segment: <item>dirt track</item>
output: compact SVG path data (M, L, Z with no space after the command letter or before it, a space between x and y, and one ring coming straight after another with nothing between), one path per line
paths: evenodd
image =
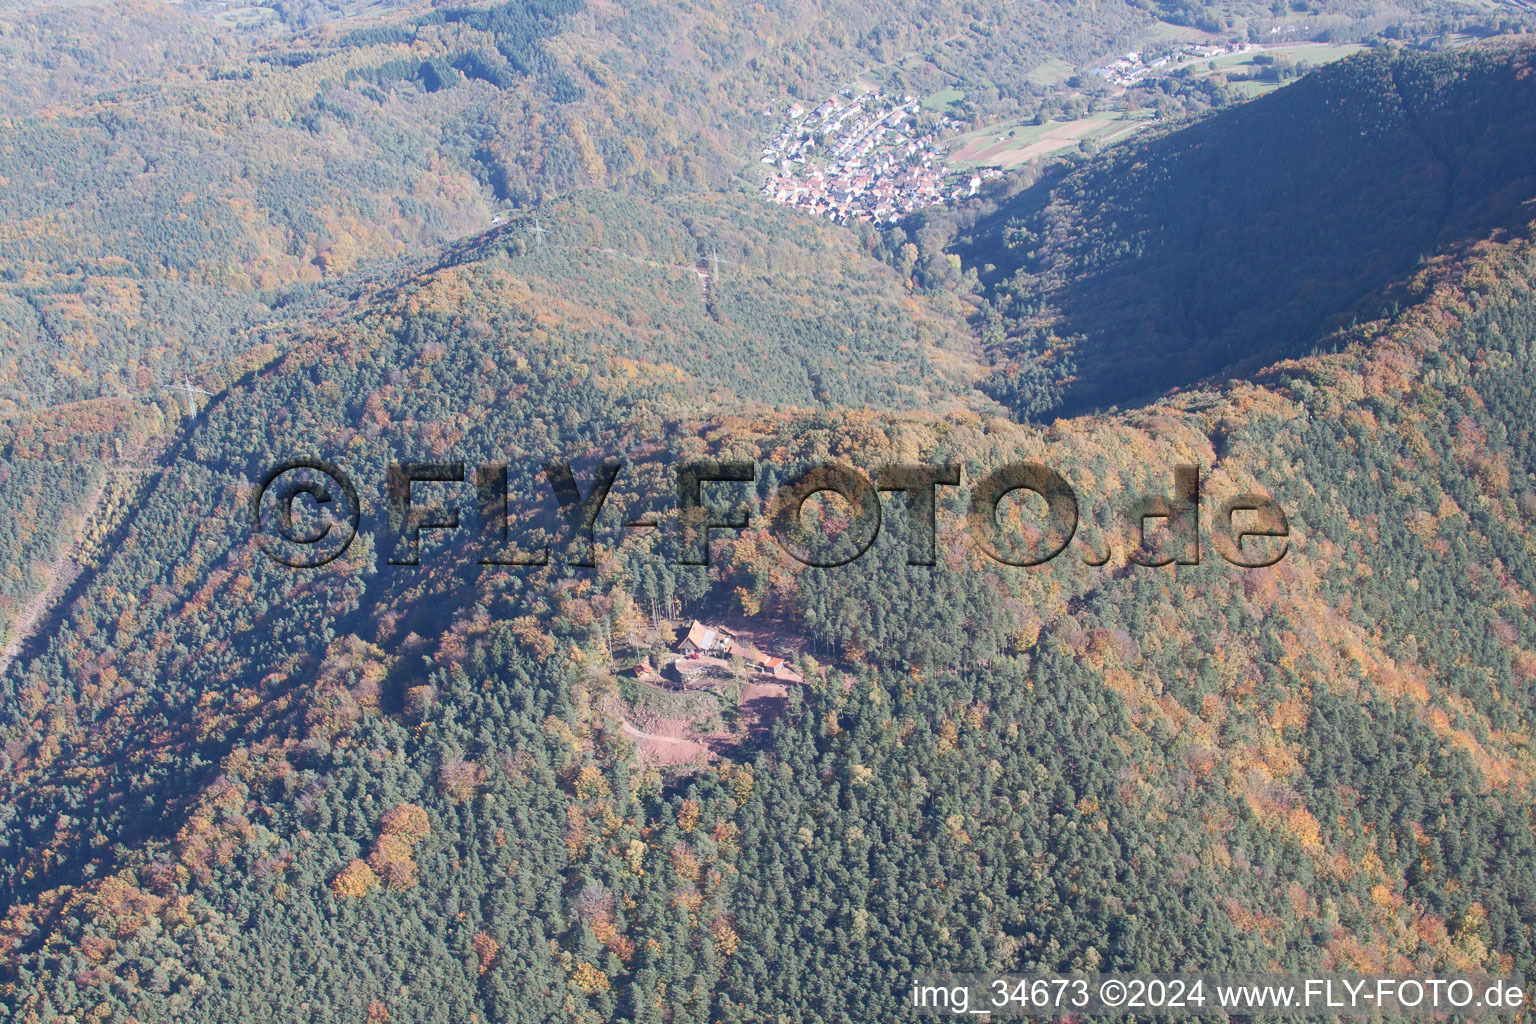
M664 764L684 764L692 762L701 754L708 755L708 748L702 744L685 738L667 736L643 731L631 724L627 719L622 719L620 728L627 735L636 740L642 759Z

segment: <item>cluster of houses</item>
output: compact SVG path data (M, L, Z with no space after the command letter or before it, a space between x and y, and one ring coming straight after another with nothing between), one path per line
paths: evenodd
M674 648L677 658L657 671L644 661L635 667L636 676L654 683L660 683L686 690L705 688L733 675L736 664L741 664L752 677L784 683L802 684L804 678L792 669L784 658L770 656L743 642L723 627L706 625L694 620Z
M854 219L881 222L893 220L918 208L942 203L973 193L981 182L974 176L952 183L938 136L955 123L944 117L931 130L920 131L914 122L921 105L912 95L896 100L876 91L857 94L847 89L808 112L799 103L788 107L785 124L762 151L762 163L778 167L764 182L762 193L776 203L808 209L842 223Z
M1129 88L1149 78L1168 74L1188 64L1227 55L1246 52L1255 48L1247 43L1213 44L1185 43L1177 52L1156 57L1149 61L1140 52L1129 52L1104 65L1092 69L1090 73L1123 88Z

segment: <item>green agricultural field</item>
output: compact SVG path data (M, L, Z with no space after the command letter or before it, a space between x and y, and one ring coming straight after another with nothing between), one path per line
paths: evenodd
M1261 67L1253 58L1262 54L1299 63L1304 61L1315 66L1334 62L1366 48L1359 44L1341 44L1337 45L1309 43L1269 47L1236 54L1231 54L1216 58L1210 63L1214 63L1218 72L1237 70L1253 71ZM1205 62L1199 62L1196 66L1204 66Z
M991 126L961 135L952 141L950 163L957 169L988 167L1010 168L1078 145L1089 138L1102 146L1125 138L1144 124L1149 113L1107 111L1070 121L1052 121L1042 125L1015 122Z
M1359 44L1331 44L1301 43L1289 45L1268 47L1243 53L1226 55L1209 62L1199 62L1194 65L1199 74L1230 76L1234 72L1240 76L1245 76L1265 67L1254 59L1260 54L1293 63L1305 63L1316 66L1332 63L1359 52L1366 48ZM1227 83L1249 99L1277 89L1284 83L1242 79ZM1205 70L1209 65L1215 65L1211 70Z
M923 99L922 106L931 111L941 112L964 99L965 93L961 90L953 88L946 88L930 94Z
M1246 98L1252 98L1274 90L1279 87L1280 83L1272 83L1256 81L1241 81L1229 83L1231 87L1239 92Z
M1208 32L1191 26L1177 25L1167 22L1159 21L1147 31L1144 38L1147 43L1152 44L1172 42L1223 43L1231 34Z
M1074 74L1075 70L1071 65L1058 58L1053 58L1035 67L1028 73L1027 78L1033 84L1044 86L1054 85L1064 81Z

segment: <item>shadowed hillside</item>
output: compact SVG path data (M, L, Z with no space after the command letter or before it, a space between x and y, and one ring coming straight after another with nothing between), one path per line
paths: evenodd
M1435 55L1369 53L1324 69L1270 96L1132 146L1022 193L959 242L965 263L977 265L1015 332L1048 323L1076 363L1057 412L1127 404L1214 374L1239 375L1308 349L1322 334L1355 318L1371 318L1406 295L1405 284L1425 260L1504 230L1524 230L1536 191L1536 84L1530 49L1500 49Z

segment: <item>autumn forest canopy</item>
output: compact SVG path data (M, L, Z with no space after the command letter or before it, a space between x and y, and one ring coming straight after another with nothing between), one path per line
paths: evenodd
M905 1019L910 980L928 972L1294 972L1530 975L1536 968L1536 435L1536 58L1523 12L1489 4L1065 2L677 2L125 2L0 7L0 1005L17 1022L831 1022ZM870 139L939 140L940 201L883 221L844 218L763 196L765 142L828 102L818 124L873 94L905 98ZM873 481L891 464L955 467L958 484L937 487L932 564L918 564L911 493L885 488L879 536L860 558L826 569L789 557L769 518L783 484L828 463ZM344 468L365 512L350 546L321 568L295 569L268 558L250 513L259 480L296 458ZM1178 466L1197 467L1199 536L1238 495L1264 495L1286 514L1283 558L1251 569L1217 555L1137 565L1145 496L1175 499ZM971 492L1000 466L1048 464L1077 495L1076 528L1057 559L1005 566L976 546ZM463 463L463 481L417 482L412 504L457 508L460 529L422 529L420 565L397 565L388 465ZM677 557L680 465L753 466L700 492L721 529L705 566ZM486 565L470 539L499 499L531 565ZM618 458L583 565L557 465L582 497ZM854 548L855 510L825 492L805 504L799 526ZM996 504L1001 536L1038 542L1046 503L1019 490ZM822 129L794 174L835 177L837 137ZM965 147L1029 157L954 168ZM1131 52L1146 71L1096 74Z

